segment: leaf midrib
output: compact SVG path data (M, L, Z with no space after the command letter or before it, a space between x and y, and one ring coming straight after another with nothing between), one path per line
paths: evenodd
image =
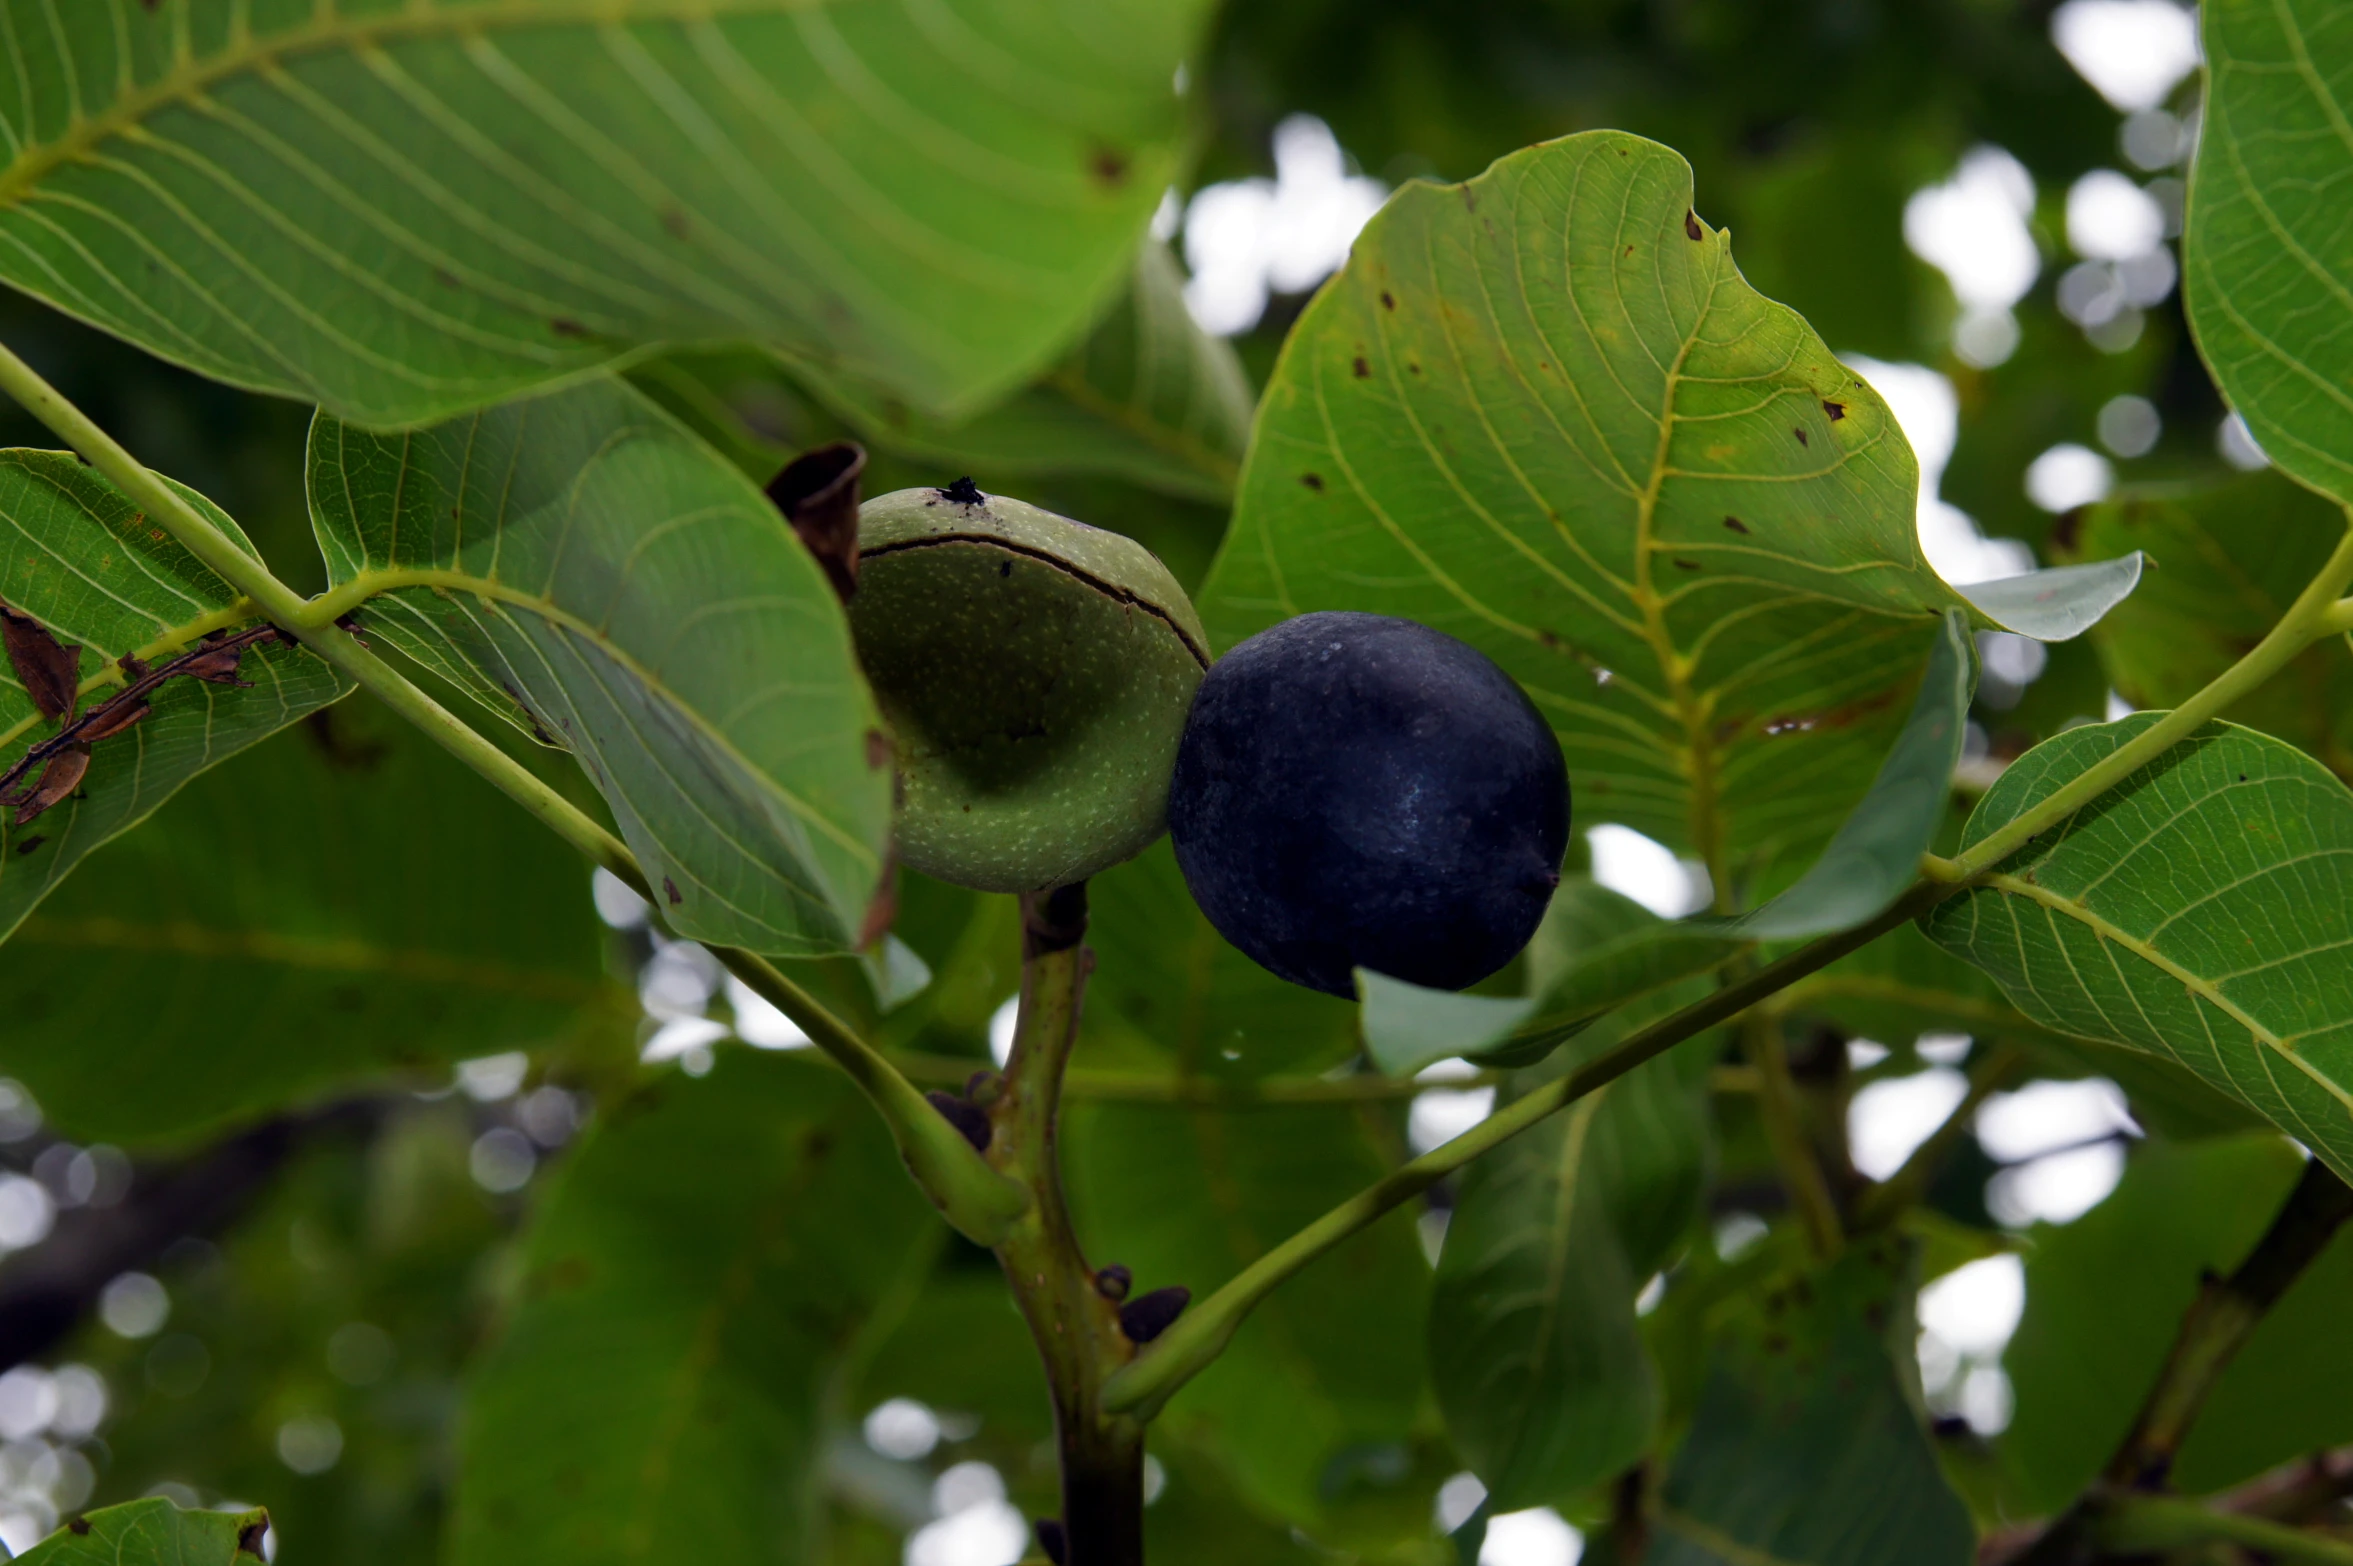
M20 155L0 172L0 209L14 206L55 169L88 156L107 139L128 134L162 109L191 102L222 81L279 64L289 57L358 49L421 38L458 37L500 30L601 26L650 21L709 21L725 15L751 15L823 8L836 0L583 0L572 14L559 14L529 0L512 0L454 11L424 0L425 8L360 18L320 11L310 21L261 38L248 34L240 43L203 58L187 57L150 83L119 95L102 113L82 118L64 135Z
M2103 940L2120 947L2177 981L2196 999L2204 1000L2246 1029L2258 1046L2286 1060L2348 1110L2353 1110L2353 1091L2336 1083L2303 1058L2281 1035L2222 994L2217 985L2161 954L2153 945L2116 925L2070 898L2017 875L2004 873L1988 876L1982 885L2013 896L2022 897L2079 922Z

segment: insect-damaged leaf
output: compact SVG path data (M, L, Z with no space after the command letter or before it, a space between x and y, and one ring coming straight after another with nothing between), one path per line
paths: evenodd
M239 1566L263 1560L269 1513L258 1508L237 1512L181 1509L167 1497L148 1497L95 1511L72 1521L18 1559L33 1566L219 1566Z
M22 826L37 818L72 794L89 770L91 753L87 743L77 743L55 753L47 760L33 787L0 798L0 803L17 807L12 823Z
M63 644L33 617L0 603L0 639L4 639L9 663L34 706L46 717L57 721L71 713L78 695L80 648Z
M1299 319L1261 405L1231 534L1198 601L1221 646L1298 612L1344 608L1406 616L1469 640L1511 672L1560 734L1584 819L1618 820L1721 868L1810 852L1863 793L1894 740L1949 609L1971 607L1934 574L1917 545L1918 467L1889 409L1795 313L1756 294L1733 267L1729 238L1693 217L1690 166L1666 147L1618 132L1589 132L1514 153L1465 185L1406 184ZM2036 608L2042 590L2019 581L2006 598Z
M857 665L842 607L822 570L773 503L714 451L621 381L598 378L409 435L374 435L321 414L311 436L309 492L335 598L351 598L361 627L476 693L491 710L568 748L598 787L678 934L785 956L852 948L883 876L892 798L888 752L870 743L883 724Z
M177 659L206 650L205 636L250 625L254 614L231 587L145 517L93 469L60 452L0 451L0 596L58 638L76 641L92 679L110 672L119 683L94 688L80 717L53 731L41 701L17 679L0 681L0 790L47 772L55 757L77 744L95 745L78 788L58 795L31 831L9 831L0 860L0 936L7 934L88 854L141 821L193 777L285 725L335 700L350 687L326 664L260 625L231 637L249 645L242 664L250 689L159 675ZM237 524L191 490L173 486L234 543L253 552Z

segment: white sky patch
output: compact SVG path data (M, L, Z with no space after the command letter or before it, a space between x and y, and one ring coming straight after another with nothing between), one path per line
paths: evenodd
M2026 168L2008 152L1989 144L1970 151L1949 181L1917 191L1906 204L1904 238L1914 253L1943 272L1963 310L1954 332L1954 351L1966 362L1983 368L2005 361L2018 345L2019 328L2011 309L2033 288L2042 260L2028 225L2035 203L2035 186Z
M2007 1226L2022 1227L2038 1221L2055 1224L2070 1223L2106 1198L2123 1176L2126 1154L2120 1143L2108 1142L2042 1157L2001 1171L1987 1183L1987 1205L1993 1216Z
M1582 1554L1582 1535L1551 1508L1538 1508L1492 1516L1478 1558L1479 1566L1575 1566Z
M1496 1094L1492 1086L1464 1089L1434 1089L1418 1094L1410 1104L1407 1131L1408 1141L1417 1155L1431 1150L1475 1127L1492 1113Z
M1848 1135L1855 1168L1874 1180L1884 1180L1900 1169L1907 1158L1950 1116L1967 1094L1967 1079L1957 1070L1940 1067L1906 1076L1870 1082L1855 1093L1848 1107Z
M1704 869L1694 861L1678 859L1670 849L1641 833L1622 825L1608 824L1593 827L1587 835L1594 881L1631 899L1664 918L1676 918L1708 906L1713 894Z
M1964 585L2023 573L2035 567L2031 549L2015 540L1985 538L1969 515L1941 499L1938 486L1958 440L1958 399L1950 379L1938 372L1917 364L1884 362L1857 355L1846 355L1843 361L1869 382L1890 407L1915 453L1921 478L1916 523L1921 547L1931 566L1949 583Z
M2108 458L2078 443L2063 443L2047 449L2030 464L2024 477L2027 496L2040 508L2055 514L2104 499L2114 487L2114 470Z
M2085 258L2121 262L2143 256L2164 245L2168 220L2162 207L2142 186L2126 175L2113 169L2096 169L2080 177L2069 189L2066 207L2066 227L2070 248Z
M1991 1095L1976 1114L1976 1133L1989 1156L2005 1164L2026 1160L2116 1134L2137 1135L2139 1130L2132 1118L2123 1092L2107 1079L2094 1078L2077 1081L2035 1081L2014 1092Z
M2157 107L2201 62L2194 12L2170 0L2068 0L2052 14L2052 40L2077 71L2119 111L2129 112Z
M1968 1263L1926 1285L1920 1292L1918 1307L1921 1326L1963 1353L1988 1357L2000 1354L2019 1324L2025 1303L2025 1283L2021 1261L2014 1255L2000 1255Z
M1205 331L1231 336L1249 330L1262 317L1271 292L1299 293L1313 287L1343 264L1356 235L1388 196L1381 181L1349 172L1348 159L1327 125L1311 115L1292 115L1277 125L1273 137L1274 179L1255 178L1209 185L1196 193L1185 210L1184 254L1191 276L1184 293L1188 308Z

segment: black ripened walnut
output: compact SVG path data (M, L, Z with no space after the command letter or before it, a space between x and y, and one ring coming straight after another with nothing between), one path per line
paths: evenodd
M1197 691L1178 754L1168 815L1177 859L1197 903L1226 939L1280 977L1337 995L1353 995L1357 966L1424 986L1459 990L1499 970L1529 941L1549 904L1568 839L1571 792L1555 735L1511 677L1469 644L1411 621L1363 613L1304 614L1245 641L1216 663Z

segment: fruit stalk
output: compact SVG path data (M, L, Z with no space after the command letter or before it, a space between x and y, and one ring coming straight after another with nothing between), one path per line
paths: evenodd
M1143 1566L1143 1422L1104 1410L1102 1390L1111 1373L1133 1355L1115 1307L1083 1253L1069 1218L1060 1175L1057 1133L1062 1084L1076 1037L1092 954L1085 948L1086 900L1084 883L1022 896L1023 972L1016 1034L1004 1075L989 1104L991 1163L1027 1190L1029 1205L995 1249L1037 1345L1053 1399L1062 1478L1061 1566Z

